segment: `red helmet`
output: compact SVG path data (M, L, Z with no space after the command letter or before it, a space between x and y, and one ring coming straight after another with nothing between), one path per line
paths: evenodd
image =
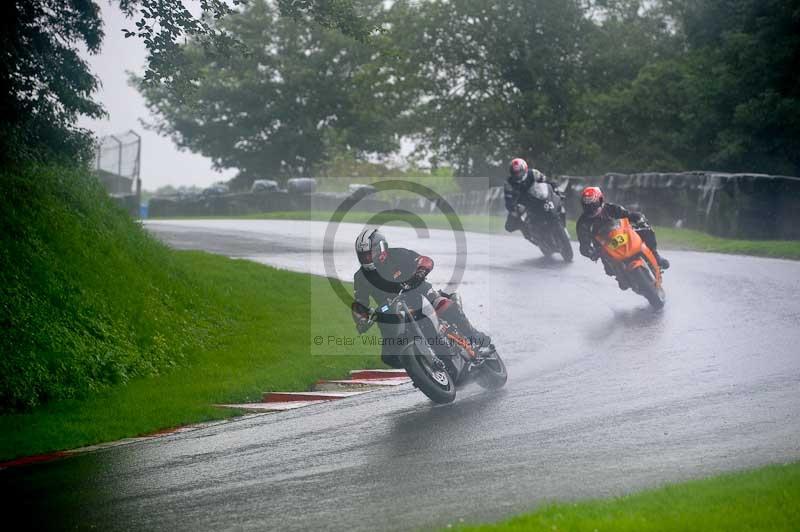
M604 202L604 196L600 188L592 186L584 189L581 196L581 201L584 214L589 217L596 217L601 213Z
M528 166L525 160L521 158L516 158L511 161L509 169L509 173L512 180L519 182L523 180L526 176L528 172Z

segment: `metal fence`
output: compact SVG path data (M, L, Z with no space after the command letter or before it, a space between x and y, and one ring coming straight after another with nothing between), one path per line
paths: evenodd
M118 203L133 216L138 217L141 194L141 181L140 177L141 159L141 136L132 130L119 134L101 137L95 147L95 170L100 180L110 195L115 198Z

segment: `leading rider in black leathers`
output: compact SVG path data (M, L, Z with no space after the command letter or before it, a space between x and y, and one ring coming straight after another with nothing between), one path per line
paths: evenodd
M426 278L434 266L433 260L408 249L394 247L389 249L387 241L379 231L369 228L361 232L356 241L356 251L361 266L354 276L354 300L352 304L352 314L359 333L364 333L368 327L370 311L370 299L383 306L403 289L406 303L414 314L428 342L438 357L453 355L450 346L436 340L439 336L431 321L422 315L423 297L428 300L439 317L455 325L478 350L479 355L490 352L493 347L489 336L475 329L467 319L456 295L434 290ZM389 366L398 368L403 367L395 346L385 341L382 345L382 360ZM396 315L378 314L377 322L384 338L391 338Z

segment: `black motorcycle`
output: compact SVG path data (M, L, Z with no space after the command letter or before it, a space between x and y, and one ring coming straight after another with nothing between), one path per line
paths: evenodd
M410 310L401 291L390 301L381 307L372 311L367 323L367 328L376 321L379 315L393 317L390 321L396 328L389 339L397 343L399 354L405 369L415 386L434 402L442 404L452 402L456 395L456 388L473 381L486 389L498 389L505 385L507 378L506 366L494 347L490 353L478 355L477 351L465 336L459 332L456 326L434 317L425 317L419 312L415 313ZM434 352L419 323L420 319L430 319L435 325L439 337L429 341L440 341L448 344L454 356L439 358Z
M562 196L556 193L550 184L543 182L535 182L528 192L533 199L538 200L521 203L517 206L523 235L529 241L538 247L544 255L549 256L555 253L560 253L564 261L569 262L573 260L574 254L566 224L566 211Z

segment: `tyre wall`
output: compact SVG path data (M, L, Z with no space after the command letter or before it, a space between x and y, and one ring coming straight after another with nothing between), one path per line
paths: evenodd
M757 239L800 239L800 178L751 174L729 174L710 172L672 173L606 174L602 176L559 176L555 180L566 194L569 217L575 218L580 212L580 194L584 187L594 185L602 187L608 200L643 212L654 225L694 228L722 237ZM154 217L234 216L279 211L333 211L351 194L289 191L232 194L183 198L151 198L149 205L149 216ZM446 199L458 214L505 215L502 186L446 195ZM436 204L421 198L406 198L383 201L368 197L360 200L355 210L374 212L395 208L420 213L440 212Z
M560 176L554 180L565 193L569 217L576 218L580 212L580 194L585 186L601 186L608 200L643 212L654 225L694 228L722 237L757 239L800 239L800 178L751 174L730 174L706 172L675 173L607 174L600 176ZM483 214L506 215L502 187L492 187L487 190L448 195L446 199L460 214ZM424 201L403 200L396 202L395 207L424 212L433 212L437 210L434 204Z

